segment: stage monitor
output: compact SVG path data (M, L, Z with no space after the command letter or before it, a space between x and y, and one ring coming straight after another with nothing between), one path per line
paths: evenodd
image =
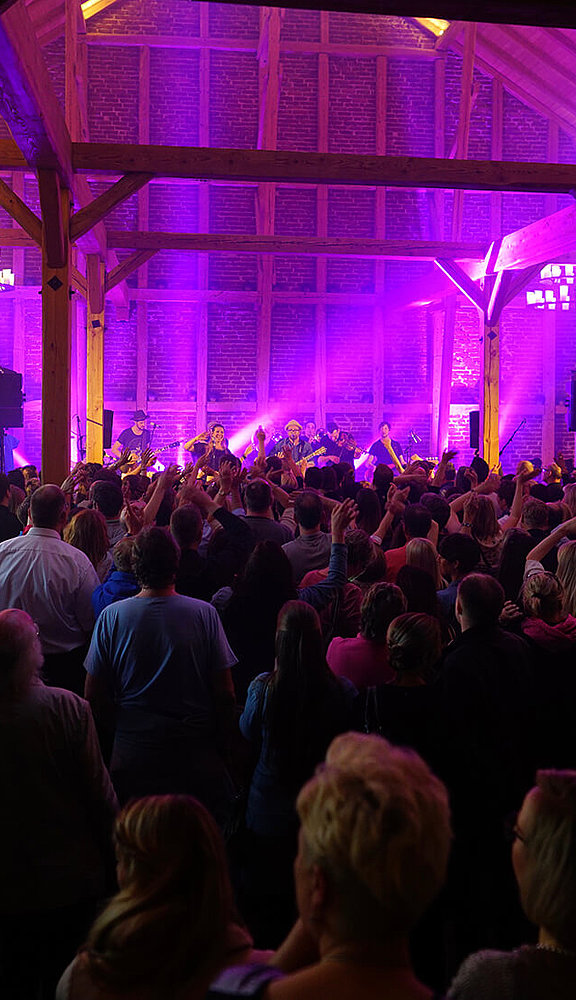
M0 427L20 427L24 426L23 415L22 374L16 372L7 368L0 367Z

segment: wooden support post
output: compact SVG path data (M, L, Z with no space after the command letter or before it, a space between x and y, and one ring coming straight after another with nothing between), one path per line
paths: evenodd
M490 325L485 322L484 317L480 316L480 324L483 340L483 383L482 404L483 428L483 456L491 470L499 464L499 388L500 336L499 323Z
M88 254L87 259L87 433L87 460L93 462L103 462L103 420L104 398L104 359L105 265L97 254Z
M260 15L260 36L258 48L259 70L259 115L258 148L275 149L277 142L277 127L281 71L279 58L280 46L281 12L277 9L262 8ZM257 412L267 415L269 404L272 309L272 293L274 281L274 257L259 255L257 259L258 275L259 311L257 329ZM259 184L256 196L256 225L258 234L273 235L275 230L275 211L276 185L272 183Z
M385 387L385 367L384 363L386 330L385 323L385 287L386 267L383 261L375 260L375 290L378 303L373 310L373 396L372 435L374 439L378 436L378 425L383 418ZM387 136L386 125L387 91L387 60L385 56L378 56L376 62L376 152L380 155L386 155ZM375 193L376 215L374 236L379 239L384 239L386 234L386 189L379 187Z
M205 299L198 304L197 336L196 341L196 370L197 374L196 395L196 434L207 428L208 348L208 305ZM207 148L210 144L209 109L210 65L210 50L204 46L200 49L199 66L199 143ZM199 228L205 232L209 227L210 188L208 182L200 184L198 194L198 206ZM207 253L198 253L198 289L205 291L209 288L209 259ZM208 4L200 3L200 35L204 42L209 36L209 13Z
M60 179L56 170L37 169L37 175L42 216L43 234L43 251L46 255L49 267L60 268L69 254L69 237L63 232Z
M135 389L136 399L136 407L147 411L148 395L148 303L139 301L136 306L137 344L136 385ZM142 47L140 51L139 68L139 105L138 114L139 142L149 142L150 76L150 47ZM144 185L138 192L138 215L139 225L149 225L149 185ZM145 262L138 270L138 288L148 288L148 266ZM110 272L108 279L112 280L114 272Z
M20 298L16 298L13 307L13 346L12 369L25 375L26 371L26 331L24 301ZM12 269L14 273L15 288L21 287L24 283L24 248L14 248L12 254ZM23 172L15 172L12 176L12 192L22 200L24 196L25 177ZM19 449L24 455L26 452L26 409L24 409L24 427L18 430Z
M322 297L317 303L315 313L316 326L315 349L315 422L318 427L326 427L326 344L327 312L324 298L327 287L327 258L319 255L316 262L316 290ZM318 102L317 115L318 153L328 152L329 114L329 56L325 53L318 53ZM317 236L326 238L328 231L328 199L329 189L327 185L323 184L317 186ZM321 42L326 43L329 39L329 13L323 10L320 14Z
M545 466L554 460L556 450L555 443L556 397L556 313L546 309L542 316L543 327L542 332L542 372L544 403L544 409L542 421L542 460Z
M44 483L61 483L70 471L70 385L71 351L70 252L68 233L70 206L70 192L64 189L61 193L61 227L64 234L64 261L60 268L49 267L45 245L42 254L42 477Z
M449 431L451 390L457 297L453 295L446 300L445 315L438 417L438 431L436 441L436 453L439 457L448 445ZM458 159L467 159L469 134L476 33L476 23L468 23L465 27L464 49L459 117L456 144L456 154ZM452 237L461 232L463 212L463 191L455 191L452 216Z
M492 82L492 125L491 148L491 157L494 162L502 159L503 139L503 86L501 80L495 78ZM490 224L492 239L498 239L502 234L502 195L500 191L493 191L490 195Z

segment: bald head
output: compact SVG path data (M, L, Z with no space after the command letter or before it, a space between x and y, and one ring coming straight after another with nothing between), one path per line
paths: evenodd
M47 528L59 530L64 526L66 520L67 506L65 494L57 485L50 484L37 488L31 497L30 510L33 527Z
M33 679L37 676L42 665L43 659L35 623L26 612L19 609L9 609L0 612L0 699L20 696L26 693Z

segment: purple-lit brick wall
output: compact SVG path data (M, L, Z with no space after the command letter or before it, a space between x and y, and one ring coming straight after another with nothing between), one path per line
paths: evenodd
M374 153L378 147L376 116L377 61L374 52L353 54L365 44L395 47L386 59L385 150L392 155L433 156L441 117L435 96L435 60L418 51L434 48L434 39L412 19L329 12L327 41L348 51L328 54L328 94L319 94L319 52L290 51L291 43L320 42L321 13L286 9L282 17L277 143L280 149L318 150L320 104L326 97L328 150L340 153ZM202 307L208 312L208 416L220 415L230 433L255 420L259 273L255 254L207 253L207 289L223 297L204 306L190 299L199 283L199 253L161 251L147 263L148 411L174 401L174 413L162 421L171 440L192 432L194 416L178 411L178 403L193 402L196 393L197 333ZM207 5L207 31L219 44L209 49L209 80L200 80L201 4L192 0L122 0L89 20L89 33L180 37L195 40L187 47L150 45L149 132L151 143L199 144L201 83L209 84L208 143L213 146L256 148L259 113L259 8L220 3ZM442 307L442 293L451 287L430 263L387 262L382 302L385 311L384 406L391 408L396 435L404 443L411 427L423 438L417 451L430 453L433 362L432 311ZM373 302L330 300L330 295L375 295L377 267L373 260L331 256L326 263L326 413L368 443L379 414L372 413L375 332ZM283 255L273 261L270 360L270 408L282 415L308 416L317 410L315 371L317 308L305 295L317 292L317 265L313 256ZM88 125L92 141L137 142L141 82L139 46L106 44L88 44ZM522 405L542 406L543 315L526 309L521 295L503 314L501 337L502 438L521 416ZM459 296L455 324L450 440L461 449L459 459L469 462L468 411L478 407L481 393L481 338L476 310ZM132 302L129 320L119 318L113 305L106 307L105 392L107 398L128 404L115 413L115 433L129 420L137 382L136 304ZM504 89L502 155L506 160L545 161L548 154L549 122ZM149 184L149 229L170 232L199 232L199 184L162 180ZM434 196L426 192L390 189L386 194L383 233L387 239L436 239ZM374 189L328 187L328 237L374 238L378 233ZM246 235L257 233L256 187L208 184L208 231ZM317 190L313 187L276 186L275 232L292 237L317 235ZM468 156L491 159L494 83L487 73L475 71ZM550 213L551 201L539 195L506 192L500 197L502 235ZM491 243L494 214L491 194L471 191L464 196L462 239ZM462 58L448 51L445 56L444 155L453 154L460 103ZM40 399L40 299L25 301L27 399ZM558 406L564 397L571 367L576 367L573 313L557 315ZM524 448L539 454L543 416L534 411L506 455L508 465ZM43 50L58 98L64 92L64 51L61 37ZM139 229L137 194L116 208L105 223L111 229ZM11 304L0 297L0 352L10 356ZM41 276L39 251L25 250L24 282L39 287ZM37 403L28 407L26 444L39 449L40 414ZM560 129L558 159L569 164L576 160L576 141ZM446 191L440 228L451 238L453 197ZM561 412L557 416L557 442L569 451L575 448ZM27 180L25 199L38 212L37 185ZM572 202L567 196L555 199L558 209ZM110 181L92 185L96 197ZM127 280L132 289L139 283L136 273ZM0 212L0 227L10 224Z

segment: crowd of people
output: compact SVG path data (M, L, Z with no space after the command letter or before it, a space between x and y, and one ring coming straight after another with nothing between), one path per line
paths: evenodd
M491 471L480 458L456 471L451 450L436 465L419 459L400 469L376 463L372 481L356 481L353 461L305 469L286 448L273 455L261 428L248 465L226 451L215 464L209 447L187 466L148 476L153 456L143 453L138 471L122 475L123 450L112 467L79 462L62 485L44 484L33 466L0 475L0 791L4 807L1 828L0 995L15 1000L188 1000L235 997L424 1000L446 997L456 1000L566 1000L576 994L576 479L572 468L554 463L545 474L528 461L508 475Z

